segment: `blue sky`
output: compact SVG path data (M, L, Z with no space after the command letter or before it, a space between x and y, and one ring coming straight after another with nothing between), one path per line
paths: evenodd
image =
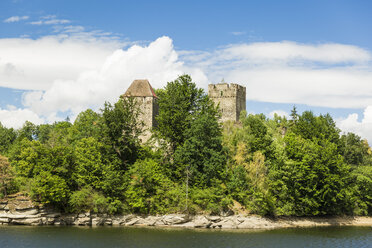
M372 28L372 1L364 1L177 1L87 1L1 0L0 8L0 121L8 126L18 127L27 119L37 123L50 122L63 119L68 115L73 119L76 114L87 107L98 109L106 99L114 101L128 86L133 79L145 77L156 87L161 87L181 73L190 73L201 88L205 88L208 83L216 83L223 79L247 86L247 111L254 113L264 113L270 117L274 112L287 114L295 103L300 111L310 109L317 113L331 113L343 131L352 131L372 141Z
M166 35L172 38L177 49L210 49L232 43L252 41L279 41L288 40L305 43L334 42L345 44L351 44L371 49L372 43L371 31L372 11L372 2L367 0L363 1L326 0L314 1L267 1L161 1L80 1L72 0L56 1L34 0L3 0L0 4L0 16L3 20L11 16L30 16L29 20L38 20L38 17L52 14L61 19L68 19L74 24L93 29L100 29L106 32L112 32L134 41L151 41L161 36ZM24 24L10 25L0 23L0 36L4 38L15 37L26 34L34 38L49 34L50 30ZM242 35L233 35L232 32L242 32Z

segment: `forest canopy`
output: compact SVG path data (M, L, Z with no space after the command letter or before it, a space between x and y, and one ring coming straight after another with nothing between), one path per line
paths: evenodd
M106 103L98 113L90 109L80 113L73 123L66 121L37 125L27 121L18 131L0 124L0 198L12 193L24 192L37 201L65 212L127 213L150 214L177 213L197 213L220 214L233 211L253 214L277 216L372 215L372 153L367 141L352 133L342 134L329 114L317 116L309 110L298 115L295 106L289 118L276 115L271 120L262 114L252 115L242 111L239 122L219 122L219 111L202 89L196 87L190 76L184 74L157 91L159 102L158 126L151 131L153 135L149 142L141 143L139 137L143 130L143 124L138 118L140 111L132 98L122 98L116 103Z

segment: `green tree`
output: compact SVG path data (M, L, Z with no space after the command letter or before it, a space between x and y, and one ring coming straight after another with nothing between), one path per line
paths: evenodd
M245 118L242 119L243 127L244 135L243 133L244 140L246 143L250 153L252 154L257 151L261 151L266 157L270 157L272 152L272 139L268 131L268 128L266 124L266 116L262 115L249 115Z
M215 178L221 178L225 170L226 160L226 155L222 145L222 135L221 128L216 118L217 113L209 99L207 99L204 107L198 114L194 114L195 118L191 121L189 129L184 131L185 140L183 144L179 146L174 155L174 160L177 167L175 168L178 172L184 178L189 175L185 175L186 172L190 174L189 181L188 181L190 185L196 184L202 186L211 185L211 181Z
M22 128L17 131L17 140L22 140L25 138L31 141L32 139L33 141L36 135L37 131L37 130L36 126L32 123L28 121L27 121L23 124Z
M312 140L313 139L321 140L326 139L333 143L338 144L340 139L339 135L340 131L336 126L336 124L332 118L329 114L324 115L316 116L310 111L303 111L302 115L298 116L298 119L295 125L291 127L291 131L298 135L302 136L303 138Z
M285 138L286 144L285 149L287 160L270 171L273 192L277 199L278 214L291 215L335 215L343 213L350 213L350 195L351 189L349 185L350 180L349 175L349 167L343 162L343 158L338 153L336 145L328 140L314 141L307 140L290 132Z
M363 142L359 136L353 133L348 133L345 135L341 136L339 149L340 153L344 158L347 164L355 166L362 165L364 161L365 161L367 156L369 156L368 151L368 145L367 145Z
M50 138L50 134L53 128L53 125L49 124L41 124L36 127L36 132L37 140L44 144L46 144Z
M237 155L239 147L241 148L244 146L247 161L252 159L253 155L256 151L260 151L264 154L266 158L271 158L273 152L272 143L273 141L266 122L267 122L265 115L251 115L251 114L247 116L241 115L241 120L242 126L236 125L232 123L225 123L224 126L223 137L225 146L229 147L231 159Z
M127 174L129 179L127 190L125 191L126 201L129 207L130 211L140 213L164 213L171 207L177 205L177 198L174 194L173 196L175 184L164 174L164 169L160 164L155 161L150 159L140 160L133 164Z
M361 166L353 170L352 174L355 190L354 194L355 194L356 199L354 203L355 205L355 213L358 215L372 215L372 166L368 165L369 166Z
M112 147L117 155L123 163L123 166L134 163L139 155L140 151L140 142L138 137L142 133L143 123L139 119L140 111L136 104L136 100L133 98L121 98L118 102L113 105L107 102L106 102L103 110L102 111L103 120L105 125L103 129L103 135L104 133L103 142L104 142Z
M15 169L20 189L30 191L32 196L44 203L54 205L63 208L67 207L67 202L69 194L71 188L75 187L74 182L71 178L74 165L74 160L71 147L60 145L51 147L35 140L31 141L25 138L12 151L10 158L11 162Z
M21 177L32 178L37 175L42 171L51 171L53 167L51 166L49 152L50 152L46 146L42 144L38 141L30 141L26 138L19 142L19 143L12 151L10 155L10 159L12 164L15 168L17 175Z
M15 140L16 138L16 133L13 128L9 128L9 129L5 127L0 123L0 154L4 154L3 155L7 154L8 151Z
M47 171L43 171L36 175L33 180L31 194L33 198L38 200L45 204L49 204L57 207L66 208L69 197L70 191L65 180L57 175L54 175Z
M156 118L158 124L156 130L159 137L169 143L172 154L176 149L176 148L184 143L186 138L185 131L190 129L192 120L195 113L199 112L202 107L203 109L202 103L205 103L207 96L202 89L198 89L189 75L182 75L172 82L168 82L164 90L158 92L159 115Z
M90 109L84 111L79 114L75 120L73 125L70 130L70 135L72 140L75 141L84 138L94 137L95 139L100 140L102 133L102 119L101 115L97 113Z
M11 166L6 157L0 155L0 189L2 190L2 194L5 198L8 195L9 191L12 187L12 183L14 178L14 173Z
M174 81L168 83L164 90L158 91L159 101L159 114L157 118L158 125L156 129L156 133L160 141L165 141L165 151L169 152L170 169L174 179L181 180L189 177L189 184L210 185L211 179L220 177L224 170L226 159L222 145L222 138L221 127L217 120L220 116L217 108L202 89L198 89L189 75L182 75Z
M290 123L292 126L297 124L297 122L299 117L296 106L294 105L291 111L290 117L291 117Z
M47 140L46 144L51 147L59 146L63 145L64 146L69 146L71 143L70 137L69 135L70 129L72 126L71 122L65 121L60 121L62 122L57 122L53 124L51 129L47 136L49 136Z
M103 176L105 172L105 166L103 162L101 151L103 149L103 145L92 137L88 138L84 138L77 142L74 151L76 162L74 177L79 187L90 186L97 189L101 188L101 185L103 180Z
M83 188L72 193L69 200L69 206L71 211L76 213L77 212L86 212L88 211L96 213L114 214L120 212L122 209L122 202L118 200L113 200L109 197L105 197L103 193L95 190L90 187L91 186L87 186Z

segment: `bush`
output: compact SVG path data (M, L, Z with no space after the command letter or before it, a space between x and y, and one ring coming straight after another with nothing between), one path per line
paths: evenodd
M191 203L190 208L190 212L205 212L214 215L218 215L222 213L227 211L232 204L232 200L231 196L225 194L225 190L220 186L216 186L203 189L197 188L193 188L190 192Z
M75 212L86 212L88 211L96 213L107 213L112 214L120 212L122 209L122 204L119 200L106 197L101 193L94 190L89 186L88 186L72 193L70 198L69 203L71 207L70 211Z
M36 199L46 204L50 204L55 206L62 207L66 206L70 192L65 180L60 177L56 175L52 175L50 172L44 171L46 172L42 172L33 179L31 186L31 196Z
M144 160L140 160L133 164L127 173L127 177L129 180L127 189L125 192L126 202L130 211L132 212L148 214L151 213L165 213L173 205L173 201L172 197L175 197L170 193L174 188L174 184L165 174L162 167L155 161L151 159L146 159Z

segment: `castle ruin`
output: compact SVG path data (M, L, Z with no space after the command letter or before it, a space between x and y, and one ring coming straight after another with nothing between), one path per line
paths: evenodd
M230 121L238 121L241 111L246 109L246 88L237 84L220 83L218 84L208 84L208 94L211 100L217 105L218 105L221 112L221 122ZM156 117L158 114L159 109L157 101L157 97L148 80L144 79L142 80L134 80L122 97L134 97L139 107L141 113L140 118L144 123L144 132L139 138L145 143L151 136L151 128L156 127Z
M246 87L236 84L221 83L217 84L208 84L208 93L209 97L215 104L219 106L221 113L221 123L229 120L235 121L239 120L240 113L242 110L246 110Z
M139 108L140 114L139 118L143 121L144 125L144 129L142 134L139 138L145 143L151 136L151 128L156 127L156 118L155 118L158 114L158 109L157 97L153 89L148 80L144 79L145 80L134 80L130 86L127 90L121 97L134 97Z

